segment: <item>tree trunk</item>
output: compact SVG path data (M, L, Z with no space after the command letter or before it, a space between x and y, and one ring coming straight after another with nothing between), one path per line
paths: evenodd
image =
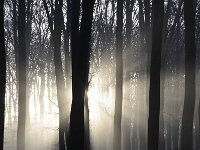
M4 2L3 0L0 4L0 35L0 73L1 71L0 76L0 149L3 150L4 138L4 126L5 104L5 94L6 78L6 52L5 47L4 30Z
M126 31L126 49L125 58L124 67L124 71L126 74L125 78L125 82L124 97L124 106L123 113L128 115L131 110L130 103L130 79L131 81L130 75L131 77L129 69L126 70L126 67L129 66L130 66L130 60L132 59L130 54L131 50L131 42L132 24L132 15L133 5L131 1L132 0L126 0L126 25L125 23ZM131 132L131 117L127 116L123 116L126 118L124 118L123 140L123 144L122 148L126 150L131 149L131 138L130 140Z
M29 62L28 59L29 61L30 50L31 36L32 26L33 10L32 8L33 0L27 0L26 4L26 6L27 4L25 13L26 15L26 26L25 30L26 42L25 40L26 44L26 66L28 66L27 68L29 68ZM27 94L26 103L26 128L28 128L30 124L30 119L29 104L29 100L30 94L29 96L31 89L31 83L30 80L32 80L28 78L28 70L26 73L27 82L26 85L27 83L26 89L27 91L26 96ZM27 84L29 84L30 82L30 85Z
M186 150L193 149L193 122L194 116L195 96L195 65L196 57L195 38L195 14L193 6L193 1L189 0L184 0L184 12L185 32L185 95L183 111L182 120L181 140L181 150Z
M80 87L80 83L79 79L80 75L78 73L79 69L78 66L78 62L79 44L77 44L79 41L79 25L80 5L80 0L72 0L72 6L71 35L71 41L72 61L72 100L70 118L70 128L68 142L68 148L69 150L78 149L84 149L84 103L83 105L84 101L83 95L84 97L84 92L81 91Z
M151 150L156 150L158 149L159 141L159 125L160 105L160 79L161 61L162 41L162 29L163 23L164 5L164 1L162 0L153 0L152 4L153 6L152 21L153 19L152 34L152 46L151 57L150 76L150 80L149 99L149 110L148 129L148 149Z
M25 133L26 115L26 47L25 28L25 23L26 25L25 18L25 11L26 7L25 4L25 0L21 0L19 1L18 14L19 12L18 21L18 30L19 52L19 71L20 69L19 76L19 88L18 107L18 120L17 139L17 149L20 150L25 150Z
M67 94L66 95L66 99L69 104L70 100L70 95L69 97L71 90L71 66L70 62L71 64L70 49L70 35L71 19L71 0L67 0L67 20L66 27L63 32L64 36L64 44L65 60L65 74L66 86L66 90ZM67 119L65 131L65 139L69 139L68 138L69 134L69 121L68 123L69 118L69 114L66 114ZM63 25L65 28L64 24L64 20L63 23ZM67 144L67 140L66 141L66 146ZM69 107L66 108L69 109Z
M16 102L18 99L18 95L19 87L18 83L19 79L19 60L18 56L19 58L18 44L17 29L17 15L16 4L16 0L13 0L13 9L12 13L13 17L12 20L13 28L13 32L14 48L15 56L16 72L16 82L17 80L16 85L16 98L14 104L14 109L17 110L17 102ZM14 118L15 122L17 119L16 112L15 110L15 114Z
M89 66L90 54L90 47L91 31L93 15L93 9L95 0L83 0L82 4L83 16L82 14L80 33L79 35L79 21L80 1L78 0L73 0L72 3L72 18L71 31L72 64L72 87L73 95L72 93L73 98L72 102L70 118L70 149L84 149L84 146L86 149L90 149L90 145L89 139L84 140L84 138L88 138L89 134L84 128L84 105L85 95L88 85ZM87 121L89 127L89 117ZM79 43L78 45L77 43L77 39Z
M40 119L42 119L44 114L44 98L45 84L45 74L43 70L45 68L40 68L42 69L41 72L41 78L40 93L39 97L40 107Z
M116 150L120 150L121 148L121 129L122 111L123 92L123 58L122 54L123 50L123 38L122 34L123 28L123 0L117 0L117 18L116 37L116 86L115 103L114 122L114 128L113 145L113 149Z
M47 4L45 0L43 0L44 7L46 12L50 29L52 37L54 49L54 61L56 78L57 94L58 103L59 109L59 148L60 150L64 150L65 148L65 139L64 141L65 135L65 130L67 122L67 114L66 105L67 107L66 98L66 90L64 80L64 73L62 68L61 51L61 37L62 25L63 15L62 10L63 4L63 0L57 0L55 1L55 5L54 18L51 18L51 17L48 10ZM54 21L51 20L54 19ZM53 24L54 22L54 26Z

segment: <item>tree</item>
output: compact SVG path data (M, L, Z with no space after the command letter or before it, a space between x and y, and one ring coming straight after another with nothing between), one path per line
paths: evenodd
M82 5L82 11L83 9L82 15L80 31L79 30L80 0L73 0L72 3L72 11L71 34L71 38L72 60L72 98L73 96L72 102L70 118L70 139L69 148L74 150L75 149L86 149L90 149L89 143L89 139L88 139L84 142L84 137L89 138L89 132L87 129L84 129L84 103L88 86L89 65L90 55L90 49L91 31L93 16L93 9L95 0L83 0ZM89 124L89 117L87 121L88 126Z
M123 48L123 40L122 36L123 26L123 0L117 0L117 18L116 37L116 88L115 101L115 105L114 124L114 131L113 144L113 148L114 150L121 149L121 128L122 110L123 91L123 60L122 56Z
M163 34L162 36L163 40L162 45L163 49L161 55L162 61L161 62L161 69L160 86L160 118L159 133L160 131L159 138L159 149L164 149L165 147L164 129L164 93L165 75L166 69L165 64L167 59L165 58L167 57L162 57L162 56L166 56L167 49L166 46L166 42L168 30L168 21L170 14L171 10L172 0L169 0L167 4L166 11L164 15L163 22Z
M133 6L135 2L136 1L126 0L126 23L125 25L126 31L125 35L126 39L125 59L124 64L125 67L131 65L129 61L132 59L132 55L130 55L131 50L131 40L132 28L133 24L132 17ZM124 119L124 126L123 135L124 133L123 140L123 148L126 149L130 149L131 147L131 135L130 130L131 124L130 117L129 119L128 117ZM129 99L130 99L130 80L131 78L130 71L125 69L124 67L124 71L126 75L125 80L125 81L129 81L127 85L125 84L124 92L125 90L124 97L124 103L126 103L126 106L129 106L128 109L123 109L123 113L128 114L131 110Z
M194 116L195 96L195 65L196 57L195 38L195 14L193 6L193 1L185 0L184 1L184 12L185 32L185 95L183 111L182 120L181 140L181 149L184 150L192 149L193 147L193 122Z
M19 53L19 85L18 110L18 120L17 139L17 149L20 150L25 150L25 133L26 115L26 48L25 27L26 23L25 18L25 8L26 8L25 4L25 0L21 0L19 1L18 14L19 12L18 19L18 31Z
M148 129L148 149L151 150L156 150L158 149L159 139L159 125L160 105L160 80L161 60L162 40L162 29L163 23L164 5L164 1L162 0L153 0L152 3L153 7L152 18L152 48L151 55L150 74L150 80L149 99L149 110Z
M69 134L67 133L65 133L67 126L67 114L66 105L67 107L66 98L66 93L65 95L66 90L64 80L64 73L62 68L61 51L61 39L63 14L62 10L63 4L63 0L56 0L55 3L55 10L52 9L53 13L53 17L51 17L49 12L47 4L45 0L43 0L44 7L47 15L49 25L53 43L54 49L54 61L56 78L57 94L58 103L59 109L59 146L60 150L64 150L65 148L65 134ZM53 24L54 22L54 26Z
M71 20L71 0L67 0L67 11L66 18L67 22L65 27L64 21L63 19L63 27L64 43L65 60L65 76L66 86L66 90L71 92L71 65L70 48L70 36ZM68 139L69 133L69 123L68 123L66 128L65 131L65 139ZM69 101L69 94L67 94L67 98ZM69 114L67 114L67 119L69 118ZM71 107L66 107L69 108ZM64 19L64 17L62 18Z
M18 58L19 60L18 44L17 29L17 8L16 10L17 5L16 0L14 0L12 1L13 7L12 13L13 17L12 15L13 32L13 41L15 56L16 72L16 94L17 96L16 96L16 101L18 99L18 97L17 93L18 95L19 87L18 83L19 77L19 62ZM16 109L16 102L15 100L14 108L15 106L15 111ZM14 119L16 120L17 115L16 117L15 115Z
M0 4L0 35L0 73L1 71L0 76L0 149L3 150L4 138L4 125L5 103L5 94L6 78L6 52L5 47L4 30L4 2L3 0Z

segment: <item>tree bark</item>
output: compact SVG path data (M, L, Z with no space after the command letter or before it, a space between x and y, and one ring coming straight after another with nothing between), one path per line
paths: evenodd
M26 115L26 47L25 28L25 23L26 25L25 16L25 11L26 7L25 4L25 0L21 0L19 1L18 14L19 12L18 21L18 30L19 52L19 88L18 107L18 119L17 138L17 149L20 150L25 150L25 133Z
M185 32L185 95L183 111L182 120L181 140L181 150L186 150L193 149L193 124L194 116L195 96L195 65L196 57L195 38L195 14L193 6L193 1L189 0L184 0L184 12Z
M130 61L132 58L130 54L131 50L131 42L132 24L132 17L133 3L135 3L130 1L132 0L126 0L126 22L125 26L126 30L126 51L125 56L124 69L125 75L126 73L125 79L125 83L127 82L127 84L125 84L124 94L124 105L123 103L125 109L123 109L123 113L125 114L129 114L130 110L131 112L130 101L130 71L127 69L126 71L126 67L131 65L130 62ZM125 116L124 120L123 138L123 149L127 150L131 148L131 137L130 139L131 133L131 117L129 117Z
M114 128L113 145L113 149L116 150L120 150L121 148L121 129L122 111L123 92L123 53L123 38L122 34L123 28L123 0L117 0L117 18L116 37L116 86L115 103L114 122Z
M55 3L55 9L53 13L54 15L52 19L51 17L48 10L47 4L45 0L43 0L44 7L46 12L50 29L51 32L54 49L54 61L56 78L57 94L58 103L59 109L59 148L60 150L64 150L65 148L65 140L64 140L66 132L65 134L65 130L67 122L67 114L66 105L67 107L66 98L66 90L64 80L64 73L62 68L61 51L61 39L62 25L63 15L62 10L63 4L63 0L56 0ZM54 26L53 24L54 22Z
M18 32L17 27L17 15L16 4L17 6L16 0L13 0L13 9L12 13L13 17L12 20L13 28L13 32L14 48L15 56L16 72L16 82L17 80L16 85L16 99L14 101L14 110L15 110L17 110L17 102L16 102L18 99L18 95L19 87L18 83L19 79L19 58L18 43L17 30ZM16 121L17 119L17 115L16 111L15 112L14 120Z
M152 34L152 46L151 57L150 76L150 80L149 99L149 110L148 129L148 149L151 150L156 150L158 149L159 141L159 125L160 105L160 79L161 61L162 41L162 29L163 23L164 5L164 1L162 0L153 0L152 4L153 6L152 21L153 19Z
M6 52L5 47L4 30L4 0L0 3L0 35L0 73L1 71L0 76L0 150L3 150L4 138L4 126L5 104L5 94L6 78Z
M80 33L79 30L80 1L78 0L73 0L72 3L72 18L71 31L72 65L72 98L73 96L72 102L70 118L70 149L90 149L90 145L89 139L84 140L84 138L89 138L89 134L87 131L89 130L84 129L84 107L85 95L88 85L89 66L90 54L90 47L91 31L93 15L93 9L95 0L83 0L82 4L83 16L82 14ZM89 127L89 117L87 121ZM87 129L89 128L88 126Z

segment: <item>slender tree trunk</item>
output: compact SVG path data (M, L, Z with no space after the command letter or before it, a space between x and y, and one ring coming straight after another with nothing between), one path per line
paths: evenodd
M152 4L153 6L153 11L152 16L153 21L152 32L152 46L151 57L150 76L150 80L149 99L149 110L148 129L148 149L151 150L156 150L158 149L159 141L159 125L160 105L160 79L161 61L162 41L162 29L163 23L164 5L164 1L162 0L153 0Z
M26 46L26 66L30 66L29 65L29 63L28 59L29 61L30 50L31 36L32 26L33 10L32 8L33 0L27 0L26 4L27 6L25 11L26 17L25 32L26 40L25 38ZM31 82L28 80L32 80L28 78L28 70L26 73L27 82L26 84L30 83L30 85L28 86L26 86L27 93L25 94L27 94L26 103L26 128L28 128L30 124L30 120L29 103L29 96L30 98L29 94L31 94L27 91L31 91ZM30 67L26 67L28 68Z
M84 135L85 133L84 138L84 150L90 150L90 135L89 120L89 108L88 101L88 97L87 93L85 93L84 108L84 127L85 125L84 132L85 132ZM88 87L87 86L86 92L88 91Z
M115 100L115 104L114 123L114 130L113 145L113 149L116 150L120 150L121 148L121 129L122 111L123 92L123 58L122 54L123 48L123 39L122 35L123 27L123 0L117 0L117 18L116 37L116 89Z
M126 51L125 56L126 60L124 66L125 66L124 71L126 73L125 82L124 97L124 106L125 106L123 110L124 114L129 114L130 110L131 112L130 101L130 82L131 80L130 75L131 77L129 69L125 70L127 66L130 66L130 59L132 59L130 54L131 50L131 42L132 24L132 15L133 5L131 2L131 0L126 0L126 26L125 24L126 30ZM127 116L125 116L124 121L123 139L123 149L127 150L131 148L131 138L130 140L131 133L131 117Z
M149 78L150 70L150 63L151 47L152 43L151 42L151 26L150 18L151 12L150 4L150 0L144 0L145 12L145 33L146 49L146 65L145 63L146 67L145 69L146 73L146 99L147 111L148 113L149 101L149 88L150 80L149 82L150 76Z
M65 148L64 140L65 124L67 123L66 118L66 108L65 110L66 104L66 97L65 90L66 92L64 81L64 73L62 68L61 53L60 49L61 47L61 27L62 13L62 9L63 1L61 0L57 0L55 1L55 5L54 28L53 36L54 52L54 61L56 77L57 92L59 111L59 148L60 150L64 150Z
M66 30L65 28L63 32L64 34L64 43L65 59L65 74L66 86L66 90L67 94L66 95L66 99L69 104L70 100L70 96L69 95L71 91L71 66L70 62L71 64L70 49L70 35L71 19L71 0L67 0L67 17ZM67 120L66 124L65 133L66 144L67 146L67 141L69 134L69 121L68 123L69 118L69 114L66 114ZM69 108L68 106L67 110ZM64 21L63 22L64 24Z
M167 4L167 6L165 14L163 20L163 34L162 38L163 38L162 48L163 50L161 56L162 59L161 64L161 71L160 88L160 124L159 128L160 132L159 137L159 149L161 150L165 149L165 145L164 128L164 93L166 77L166 61L167 57L166 55L168 48L166 45L167 43L166 41L168 33L168 21L170 14L171 10L172 0L169 0ZM166 138L168 138L168 135L170 135L169 131ZM170 144L170 140L168 140L169 142ZM167 146L169 145L167 144L166 144ZM167 125L168 127L168 122Z
M47 4L45 0L43 0L44 7L46 12L50 29L52 37L54 49L54 61L56 78L57 94L58 103L59 109L59 148L60 150L64 150L65 148L65 130L67 122L67 114L66 105L67 107L66 98L66 90L64 80L64 73L62 68L61 51L61 39L62 25L63 15L62 10L63 4L63 0L55 0L55 5L54 18L51 18L51 17L48 10ZM54 19L54 21L51 20ZM53 24L54 22L54 26Z
M184 0L184 11L185 31L185 95L183 111L182 120L181 140L181 150L186 150L193 149L193 124L194 116L195 96L195 65L196 57L195 38L195 14L193 6L193 1L189 0Z
M67 87L69 83L70 82L66 82L69 81L70 75L70 68L71 70L70 65L70 46L69 48L70 42L69 44L70 40L70 35L71 19L71 0L67 0L67 22L66 29L62 32L64 32L64 41L65 57L65 69L66 83Z
M6 52L5 47L4 30L4 0L0 3L0 35L0 73L1 71L0 76L0 150L3 150L4 138L4 126L5 104L5 94L6 78Z
M51 81L53 80L51 76L52 76L51 69L51 55L53 47L52 43L52 39L50 39L50 45L49 50L47 56L47 70L48 68L47 77L47 82L48 94L49 108L49 113L52 113L52 99L53 101L52 96L52 82Z
M14 103L15 114L14 119L16 122L17 118L16 109L17 105L16 101L18 100L18 95L19 87L18 83L19 79L19 60L18 56L19 58L18 44L17 29L17 12L16 7L17 3L16 5L16 0L13 0L13 12L12 10L13 16L12 21L13 27L13 31L14 47L15 56L16 72L16 82L17 80L16 85L16 99Z
M26 8L25 4L25 0L20 0L19 2L19 6L18 10L19 14L18 19L18 32L19 50L19 71L20 69L19 76L19 88L18 107L18 121L17 138L17 149L20 150L25 150L25 133L26 115L26 47L25 28L25 23L26 25L25 18L25 8Z
M39 97L40 105L40 117L42 120L44 113L44 98L45 84L45 75L44 71L41 71L41 78L40 93ZM43 67L42 69L44 69Z
M199 100L199 105L198 105L198 116L199 118L198 119L199 119L199 130L200 130L200 100ZM200 145L199 145L200 148ZM200 132L200 131L199 131ZM200 135L199 135L200 136ZM197 141L198 142L198 141Z

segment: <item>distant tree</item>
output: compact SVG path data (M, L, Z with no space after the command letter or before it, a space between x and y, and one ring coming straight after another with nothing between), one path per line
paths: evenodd
M169 50L164 48L166 48L166 42L168 30L168 20L170 16L172 1L173 0L168 0L167 6L166 9L163 20L163 32L162 39L163 37L162 47L163 49L161 55L162 60L161 61L161 66L160 89L160 118L159 133L160 131L159 138L159 148L160 150L165 148L165 144L164 131L164 99L164 93L165 85L164 87L165 81L165 71L166 69L165 64L168 58L164 57Z
M70 91L71 93L71 85L70 87L71 83L71 59L70 54L71 56L70 49L70 39L71 35L70 37L71 20L71 8L72 10L71 2L72 4L71 0L67 0L67 7L66 18L64 15L63 20L64 18L65 17L67 21L66 24L66 26L64 20L63 21L63 29L64 41L64 45L65 61L65 75L66 87L66 91ZM67 123L67 127L65 129L65 139L68 139L69 133L69 123ZM71 99L70 98L69 94L67 94L67 100ZM67 114L67 121L69 117L69 114ZM66 107L69 108L71 107Z
M63 24L64 30L63 28L64 38L64 43L65 59L65 75L68 80L70 79L68 79L70 76L70 34L71 18L71 6L72 8L71 3L72 3L71 0L67 0L67 13L66 17L67 16L66 18L67 22L65 27L64 22L63 20ZM66 83L68 87L69 82L66 82Z
M25 28L26 46L26 63L27 69L29 65L28 63L30 52L31 39L32 27L33 10L32 7L33 9L32 4L33 6L33 0L27 0L26 3L25 17L26 21ZM33 79L28 77L28 71L26 71L26 96L27 96L26 99L26 127L28 127L30 123L29 108L29 100L31 88L31 86L27 86L28 85L27 83L31 80Z
M194 116L195 96L195 66L196 56L195 37L195 17L194 6L193 1L189 0L184 0L184 12L185 32L185 95L183 111L182 120L181 140L181 150L186 150L193 149L193 124Z
M69 134L67 133L65 133L67 126L67 114L66 105L67 107L66 98L66 91L64 79L64 72L62 67L61 52L61 37L62 29L63 22L62 24L63 16L62 8L63 6L63 0L55 0L55 9L53 9L53 4L51 4L51 8L52 14L49 12L46 0L43 0L44 7L46 12L50 29L52 39L54 50L54 61L55 69L56 81L57 91L57 95L59 110L59 148L60 150L64 150L65 148L65 134Z
M125 26L126 30L125 36L126 40L125 45L126 47L125 52L124 56L125 54L124 66L130 66L130 60L132 59L132 55L130 55L131 50L131 38L133 23L132 19L133 15L133 6L135 2L135 0L126 0L126 22ZM126 149L130 149L131 147L131 127L131 123L130 118L126 117L128 118L124 119L123 142L123 148ZM124 97L124 105L126 102L126 107L127 105L129 109L123 109L123 113L127 114L129 113L131 109L130 104L130 97L129 99L130 93L130 83L129 84L125 85L124 92L125 90ZM130 82L130 71L125 68L124 69L124 73L126 74L125 79L125 81L129 81Z
M4 0L0 2L0 73L1 71L0 76L0 150L3 150L4 138L4 126L5 104L5 95L6 77L6 53L5 46L4 29Z
M123 0L117 0L117 18L116 37L116 88L115 103L114 122L114 130L113 145L113 149L116 150L121 149L121 129L122 111L123 92L123 53L122 55L123 49L123 39L122 35L123 27Z
M16 72L16 82L17 80L16 85L16 100L14 101L14 105L15 115L16 115L16 102L18 99L18 95L19 87L18 83L19 79L19 58L18 54L19 56L18 47L18 42L17 31L18 33L17 24L17 5L16 0L13 0L12 2L13 6L12 15L12 21L13 27L12 25L13 35L13 44L15 56ZM14 117L15 122L17 118L17 116L15 116Z
M159 125L160 105L160 80L161 60L162 40L162 28L163 24L164 6L164 1L162 0L153 0L152 3L153 8L152 17L152 48L151 55L150 74L150 80L149 99L149 110L148 129L148 149L151 150L156 150L158 149L159 141Z
M25 150L25 133L26 115L26 41L25 34L26 29L25 27L26 23L25 19L25 11L26 9L25 0L20 0L19 2L18 11L19 15L18 16L18 36L19 48L18 46L19 52L19 81L18 108L18 119L17 138L17 149L20 150Z

